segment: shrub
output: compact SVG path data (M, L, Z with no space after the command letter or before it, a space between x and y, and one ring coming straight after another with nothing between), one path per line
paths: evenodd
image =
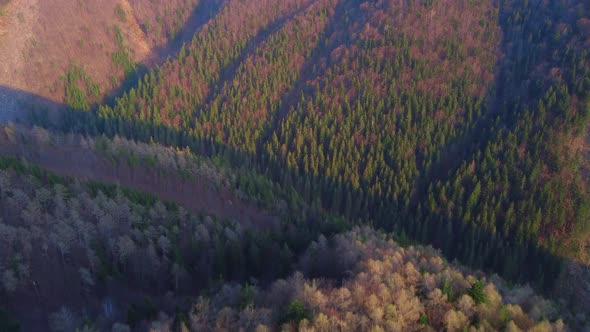
M449 302L453 302L455 299L456 298L448 278L445 278L442 287L442 293L446 295Z
M467 294L473 298L476 304L485 303L487 303L487 299L483 291L484 289L485 284L484 284L483 280L479 279L473 283L471 287L467 290Z
M120 4L117 4L115 8L115 14L120 21L121 19L121 22L125 23L127 22L127 18L125 13L123 9Z
M300 300L293 300L290 304L287 311L287 316L286 320L289 322L293 322L298 323L304 319L305 319L309 320L311 315L304 305Z
M428 326L429 324L428 316L424 313L423 312L420 316L419 322L421 325Z

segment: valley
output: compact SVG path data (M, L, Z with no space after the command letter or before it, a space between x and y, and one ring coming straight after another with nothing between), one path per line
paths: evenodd
M549 331L586 330L590 325L590 203L587 135L590 117L590 4L573 0L366 0L132 0L78 1L0 0L0 240L0 330L111 331L199 331L203 330L292 331L459 331L464 330Z

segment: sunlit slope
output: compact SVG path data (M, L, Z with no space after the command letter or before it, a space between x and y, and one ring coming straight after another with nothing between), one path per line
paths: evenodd
M93 83L98 84L98 95L93 97L94 102L100 101L102 97L118 87L125 75L129 73L129 68L125 68L125 62L132 63L151 62L155 48L163 47L177 35L198 5L198 0L165 2L114 0L81 2L70 0L49 1L31 0L12 0L3 6L0 18L0 89L9 88L28 93L60 103L65 101L63 76L71 65L81 66ZM16 112L15 107L4 103L1 113ZM14 99L7 91L7 100Z

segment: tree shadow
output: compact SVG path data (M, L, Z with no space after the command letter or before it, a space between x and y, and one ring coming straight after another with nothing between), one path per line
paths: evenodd
M465 223L460 220L449 220L442 216L426 215L419 205L403 206L398 202L384 202L381 197L370 195L355 189L345 183L341 183L329 178L300 173L262 155L254 155L214 141L194 137L181 130L175 129L165 125L154 125L146 122L99 118L95 113L74 111L69 111L61 127L56 129L94 136L103 134L110 138L116 135L143 142L155 142L166 146L181 147L188 147L196 153L210 157L221 157L236 169L244 168L252 169L271 178L274 182L284 187L284 192L289 192L291 188L301 193L318 214L309 218L315 222L322 222L317 218L323 212L335 213L353 221L349 226L366 224L367 220L373 226L398 235L399 240L407 244L417 243L430 244L441 251L450 260L456 260L472 268L497 273L508 280L517 283L530 283L537 289L547 294L551 292L564 262L563 258L556 256L532 242L526 240L521 242L492 233L472 223ZM330 205L336 192L349 194L349 198L341 197L340 208L333 209Z
M279 127L281 122L299 101L299 97L304 94L310 98L314 97L315 93L308 88L307 82L315 77L322 77L331 66L329 56L335 48L341 45L350 45L351 40L348 35L338 36L333 35L340 29L346 29L343 19L346 14L347 7L353 0L344 0L338 2L330 19L326 27L318 37L317 44L311 52L309 59L300 70L298 77L293 86L280 100L280 108L277 113L273 114L270 125L261 136L258 140L257 144L259 148L263 147L264 143L271 139L273 132ZM317 63L321 61L324 56L326 59L326 64L316 73L314 69ZM327 40L327 45L322 43Z
M155 49L153 53L158 59L157 64L164 63L168 57L176 57L184 44L191 42L193 36L203 28L210 20L214 18L221 8L223 4L223 0L202 0L194 11L178 34L166 45Z
M233 82L239 74L240 65L251 55L253 51L273 34L280 30L283 26L284 23L289 21L309 8L314 3L312 2L293 12L284 15L278 18L263 28L254 36L249 40L237 58L224 68L222 69L218 80L212 83L210 91L205 96L201 105L210 105L219 94L223 92L224 82Z
M158 70L157 68L171 58L175 58L185 44L190 44L194 35L200 31L210 20L214 18L221 8L223 4L223 0L202 0L199 4L178 34L174 38L164 45L156 48L152 50L150 58L154 59L145 63L137 63L134 70L125 75L120 85L109 92L101 103L113 106L117 98L119 98L126 92L132 88L136 88L142 78L152 70Z

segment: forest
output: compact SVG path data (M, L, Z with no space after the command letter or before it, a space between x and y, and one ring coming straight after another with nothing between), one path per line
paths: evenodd
M204 22L191 38L185 39L180 22L186 22L188 13L134 3L134 8L175 19L141 24L154 45L176 39L179 50L153 67L134 62L128 38L116 24L111 31L117 47L109 60L128 77L121 88L109 95L81 64L71 64L63 75L64 106L58 113L39 107L33 109L27 123L0 127L0 235L2 239L0 329L17 330L9 312L30 323L24 330L143 330L164 331L238 330L363 331L473 330L540 331L583 330L590 310L590 197L588 192L590 91L590 4L573 0L500 0L496 1L392 0L224 0L205 5ZM124 25L127 11L117 6L118 24ZM39 313L22 309L31 302L40 303ZM77 160L64 166L69 155Z
M101 105L91 112L80 112L74 107L63 119L61 130L93 135L122 136L146 142L152 140L167 146L187 147L210 156L222 156L232 163L245 165L298 192L307 203L353 220L367 220L382 228L443 249L445 254L524 282L532 277L540 284L553 277L541 252L584 260L588 258L588 198L581 179L584 160L572 142L583 140L588 112L590 83L587 53L586 5L554 1L540 7L529 1L502 1L497 7L490 3L458 2L457 6L469 9L469 20L458 20L462 12L437 1L416 4L388 2L318 1L294 8L282 2L286 15L272 6L230 22L233 11L243 10L244 3L228 3L206 28L181 49L177 58L152 71L111 105ZM431 17L421 31L386 29L394 24L406 27L428 13ZM556 22L538 19L552 14ZM509 253L515 260L497 260ZM278 17L274 23L266 17ZM521 264L533 265L521 270Z
M279 328L305 330L417 330L428 327L453 331L469 326L516 331L527 329L561 331L565 329L564 319L571 323L583 324L575 314L554 301L539 296L529 287L515 287L496 276L488 280L484 274L450 263L434 248L407 244L400 246L390 236L368 228L349 228L336 218L324 215L315 220L291 220L271 229L213 217L195 215L173 202L160 200L152 195L105 183L67 178L14 158L4 157L0 159L2 261L11 262L1 270L2 289L7 299L18 307L33 297L49 311L47 323L52 331L96 331L112 325L112 331L146 330L159 331L182 330L248 330L265 331ZM1 311L0 328L9 331L19 331L19 324ZM24 325L28 330L42 329L30 322Z

